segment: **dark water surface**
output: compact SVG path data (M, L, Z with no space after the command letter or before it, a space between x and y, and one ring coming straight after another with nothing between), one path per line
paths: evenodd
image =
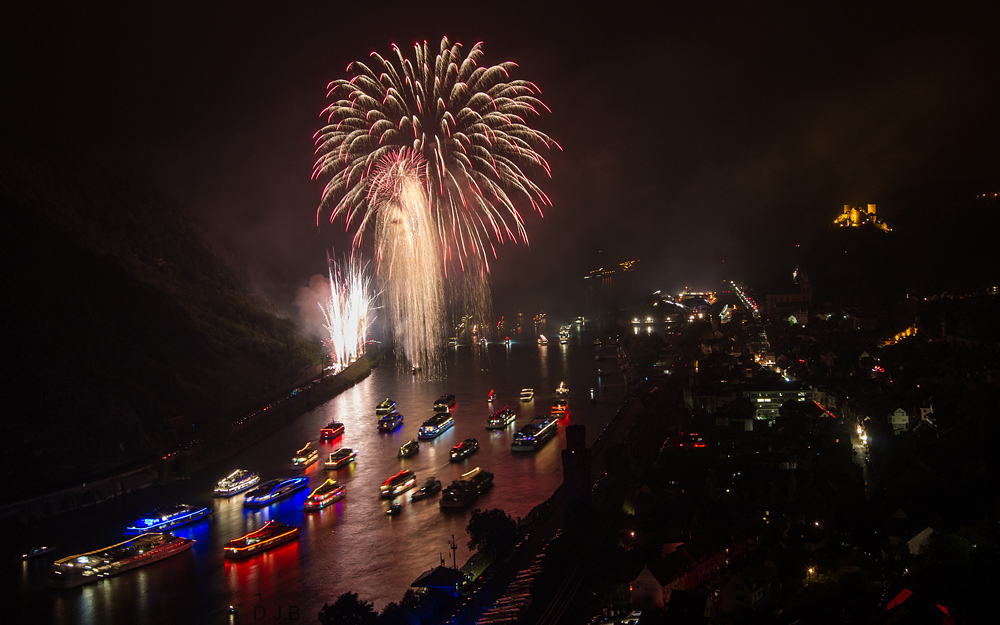
M415 472L420 483L434 475L445 485L476 465L495 473L494 488L471 507L502 508L512 517L524 517L562 483L560 452L564 447L564 425L585 424L590 446L617 409L623 393L620 375L598 378L598 368L616 371L613 349L592 346L594 335L575 329L569 344L540 346L530 341L450 348L445 379L431 381L400 371L388 360L368 378L235 457L227 465L198 473L192 479L135 493L117 502L65 516L51 532L60 557L117 543L126 524L155 507L175 502L210 503L215 508L211 519L173 532L197 540L192 551L73 590L46 589L42 574L52 558L4 569L3 586L14 593L4 592L13 622L121 624L142 623L231 623L230 604L240 608L239 622L314 622L320 606L351 590L380 608L401 598L412 581L445 558L451 564L450 539L455 535L459 567L468 557L466 526L471 510L441 511L437 496L413 503L406 492L403 513L387 518L388 501L379 498L379 484L404 467ZM256 470L264 481L287 471L293 453L310 440L320 449L320 461L305 470L312 486L288 499L257 510L244 510L241 495L227 499L210 499L214 483L236 467ZM536 453L510 453L513 431L537 415L548 414L555 389L563 380L570 389L570 416L560 422L559 435ZM239 562L223 560L222 545L272 519L302 527L301 539ZM404 461L396 457L400 444L415 437L422 421L433 415L432 402L442 393L456 394L455 426L434 441L422 441L419 454ZM303 499L329 475L347 485L347 497L320 512L303 513ZM403 427L390 435L376 432L375 404L390 396L406 419ZM355 465L336 471L325 471L321 462L338 446L350 446L359 453ZM486 417L506 403L518 413L516 423L503 431L486 431ZM471 436L480 440L480 451L459 463L448 462L450 447ZM331 443L318 443L319 428L334 418L346 424L345 436ZM517 400L521 387L534 387L537 396L531 403ZM492 406L485 401L490 388L498 395ZM593 387L598 403L588 401Z

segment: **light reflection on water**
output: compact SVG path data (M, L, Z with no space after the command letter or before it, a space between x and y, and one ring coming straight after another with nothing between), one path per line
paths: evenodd
M619 378L606 378L619 383L601 384L596 367L614 368L612 348L604 348L605 362L594 363L595 348L575 332L568 345L538 346L529 335L519 343L451 348L445 380L424 380L385 363L363 381L221 465L185 481L140 492L117 504L79 512L70 525L61 526L60 556L116 542L117 532L143 512L172 501L207 502L213 483L236 467L257 470L265 481L289 472L291 456L307 441L316 442L321 458L302 472L311 478L309 487L286 499L253 511L242 508L243 495L214 500L211 519L174 532L197 541L190 552L79 589L56 591L43 588L38 570L19 569L21 609L39 623L226 622L230 603L251 620L255 609L265 608L270 617L293 606L310 622L323 604L350 590L380 607L400 599L414 578L452 556L447 542L455 535L459 565L469 557L465 530L470 510L442 513L435 497L412 503L412 490L397 499L406 504L398 516L386 517L390 501L379 499L379 484L402 467L415 471L419 485L433 475L446 484L478 465L495 473L494 487L472 507L499 507L517 519L550 496L562 481L561 454L566 424L585 424L590 445L617 408L622 390ZM571 388L569 417L560 421L559 434L536 453L510 453L510 441L516 428L549 411L554 389L563 381ZM224 543L259 527L271 519L302 527L300 539L242 561L227 561L221 556ZM400 444L415 437L422 421L433 415L432 402L442 393L456 394L455 426L434 441L420 441L420 452L410 459L397 459ZM303 513L304 497L329 476L346 485L346 498L320 511ZM374 406L388 395L406 419L402 428L391 434L377 433ZM518 414L515 423L502 431L486 431L486 417L507 404ZM336 471L326 470L322 462L341 445L357 451L356 462ZM478 438L481 450L460 462L449 462L449 448L465 438ZM319 428L334 419L345 423L345 435L331 442L317 442ZM521 403L518 396L522 387L534 387L536 399ZM589 403L589 388L594 387L599 403ZM495 389L497 397L492 404L486 402L488 390Z

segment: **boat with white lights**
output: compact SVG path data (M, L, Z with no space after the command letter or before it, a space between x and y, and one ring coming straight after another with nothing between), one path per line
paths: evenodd
M356 460L356 452L350 448L342 447L331 453L328 460L324 462L324 467L327 469L339 469Z
M396 405L394 401L387 397L387 398L377 405L374 413L378 416L386 415L391 413L395 411L395 407Z
M456 405L456 397L452 394L444 394L435 401L433 406L435 411L446 412Z
M411 495L411 500L418 501L431 496L441 491L442 487L441 481L435 477L430 477L424 484Z
M569 388L565 384L565 382L560 382L560 384L555 390L555 395L558 397L564 397L568 396L569 392Z
M546 338L544 334L540 335L537 341L539 345L547 345L548 341L547 336Z
M402 470L386 480L380 487L380 493L382 498L393 498L416 486L417 482L416 476L412 471L406 470Z
M455 462L459 461L478 451L479 447L478 439L473 438L469 438L452 447L450 451L450 461Z
M190 549L195 541L165 533L154 532L142 534L111 546L85 553L71 556L58 560L51 566L48 581L50 585L60 588L72 588L155 562Z
M265 482L246 494L243 507L262 507L289 496L308 486L309 478L305 476L296 476L285 479L276 479Z
M186 504L180 504L160 508L142 517L124 530L126 535L137 535L152 532L161 532L198 521L211 514L211 507L199 507Z
M418 439L424 440L433 439L439 436L453 426L454 420L452 416L448 413L439 413L422 423L418 435Z
M318 450L313 448L311 443L307 443L305 446L296 452L292 459L292 467L298 469L307 467L317 461L319 456Z
M531 401L534 396L534 390L531 388L523 388L520 393L520 401Z
M270 520L262 527L241 537L227 542L224 547L224 557L232 559L247 557L297 539L300 532L300 528L276 521Z
M22 554L22 560L30 560L41 557L55 551L56 547L53 545L43 545L31 548L28 552Z
M555 399L551 407L551 414L560 418L567 416L568 412L568 401L563 397Z
M486 427L489 430L504 429L514 422L516 417L514 411L505 405L503 408L495 412L488 420Z
M494 474L479 467L476 468L462 475L461 479L453 481L449 486L442 491L442 497L440 501L440 508L461 508L469 505L492 486Z
M495 390L491 388L487 396L487 403L492 403L495 399L496 397Z
M346 490L345 486L332 479L328 479L322 484L313 490L304 502L304 511L313 511L320 510L342 499L346 494Z
M558 423L557 419L550 417L538 417L518 430L514 435L513 441L511 447L512 451L534 451L541 447L544 443L553 437L557 433Z
M243 469L238 469L218 482L214 490L215 497L229 497L249 489L259 483L260 477L257 473Z
M377 428L379 432L385 433L389 433L394 431L403 425L404 420L402 415L397 412L392 412L392 413L381 416L378 421Z
M333 440L344 434L345 427L343 423L335 421L332 421L324 427L320 429L320 440L327 441Z
M413 440L411 439L402 445L398 453L398 458L409 458L419 453L419 444L417 440Z

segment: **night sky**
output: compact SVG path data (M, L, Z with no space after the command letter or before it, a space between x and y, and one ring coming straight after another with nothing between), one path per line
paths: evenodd
M889 224L907 219L904 207L890 203L904 189L931 182L996 180L1000 167L1000 49L994 3L929 10L891 3L667 3L651 13L648 3L563 4L375 2L330 2L26 3L2 18L4 141L11 150L38 149L59 160L111 156L136 167L204 223L214 239L248 257L260 282L285 306L312 275L325 272L327 250L348 251L343 223L314 225L322 183L310 180L314 133L320 126L328 81L346 76L346 66L376 50L388 55L393 41L409 51L416 40L485 43L486 63L514 60L520 67L514 77L534 81L552 112L533 124L560 142L565 151L551 154L553 177L541 184L554 203L543 219L524 208L531 246L505 244L493 266L493 286L499 300L541 306L581 283L586 269L640 257L650 289L714 288L720 278L750 279L769 264L784 271L788 248L831 221L845 204L876 203Z

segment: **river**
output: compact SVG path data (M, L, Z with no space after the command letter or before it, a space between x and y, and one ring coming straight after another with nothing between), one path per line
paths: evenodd
M562 483L561 455L566 424L585 424L589 446L614 414L624 394L612 347L594 347L594 335L575 326L568 344L537 345L533 340L450 347L443 380L428 380L398 370L389 358L364 380L226 462L185 480L136 492L118 501L61 517L49 530L60 557L116 543L124 526L155 507L172 503L212 503L212 518L173 532L196 540L192 551L73 590L53 590L44 586L44 571L53 558L19 564L17 570L4 569L4 587L16 587L13 621L62 624L201 623L315 621L319 608L350 590L379 609L400 598L421 573L453 558L449 543L454 535L458 546L455 556L459 566L470 556L465 529L471 510L441 511L437 497L406 503L400 515L387 517L388 501L379 498L379 484L404 467L415 472L420 483L434 475L445 485L476 465L495 473L494 487L471 507L501 508L513 517L524 517ZM315 488L329 475L346 484L347 497L320 512L303 513L303 501L310 489L259 510L244 510L241 495L227 499L210 499L214 483L234 468L250 468L266 480L287 472L293 453L310 441L320 449L320 460L305 471ZM569 386L569 417L560 421L559 435L535 453L510 453L513 431L537 415L547 415L558 383ZM243 561L227 561L221 556L224 543L262 525L271 518L302 527L300 539ZM400 444L415 437L421 422L433 415L433 401L444 393L456 394L455 426L433 441L422 441L418 455L404 461L396 458ZM375 404L390 396L406 419L403 427L390 435L376 431ZM321 461L337 446L352 447L358 454L355 465L336 471L325 471ZM506 403L517 412L516 423L503 431L486 431L486 418ZM469 437L479 439L480 450L459 463L449 462L450 447ZM319 428L334 419L345 423L345 435L332 443L318 443ZM518 397L521 387L535 388L535 400L521 403ZM498 397L491 405L485 399L492 388ZM239 616L230 615L229 605L239 608ZM598 368L614 373L601 379ZM597 401L589 401L592 387Z

